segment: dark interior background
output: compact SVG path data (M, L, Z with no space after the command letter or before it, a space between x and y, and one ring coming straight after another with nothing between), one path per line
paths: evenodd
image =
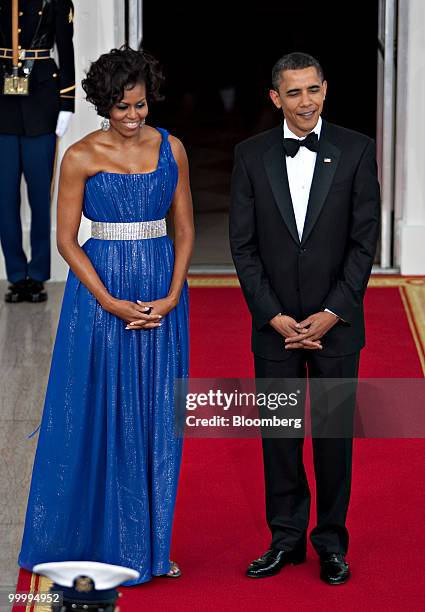
M165 101L150 107L150 124L164 127L183 140L187 148L191 164L191 179L196 213L226 211L234 145L246 137L276 125L281 121L281 114L273 107L268 95L272 65L280 56L292 51L304 51L316 57L322 65L329 85L323 116L330 121L375 137L376 121L378 0L358 0L354 2L323 2L307 0L295 2L264 0L254 3L217 0L207 3L182 0L176 3L144 2L143 31L143 46L160 60L167 78L164 90Z
M378 1L374 0L358 0L354 2L327 3L305 0L299 3L267 0L252 4L221 0L205 3L183 0L172 4L144 2L144 47L158 57L163 64L167 78L165 102L153 112L163 119L183 137L190 131L222 128L226 115L218 91L231 85L236 88L234 113L237 127L249 134L266 127L275 125L279 118L272 108L268 96L271 68L274 62L285 53L295 50L305 51L317 57L323 66L329 87L324 116L329 120L375 136L376 72ZM190 124L186 123L189 109Z

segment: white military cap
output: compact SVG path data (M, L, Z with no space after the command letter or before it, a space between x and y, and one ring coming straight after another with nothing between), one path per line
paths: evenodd
M129 580L134 580L138 578L140 574L135 570L125 567L96 562L86 561L67 561L65 562L53 562L37 564L33 568L33 572L44 575L58 585L70 588L74 588L74 581L81 576L88 576L94 583L96 590L105 590L112 589ZM83 583L81 590L85 590ZM77 584L75 588L80 591Z

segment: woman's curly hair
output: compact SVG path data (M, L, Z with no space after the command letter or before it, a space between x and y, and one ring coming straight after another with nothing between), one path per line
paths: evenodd
M99 115L103 117L109 117L109 113L113 106L124 97L125 89L130 89L139 83L144 83L146 87L146 96L149 101L157 101L163 99L159 91L164 79L158 60L142 50L136 51L125 45L118 49L113 49L108 53L101 55L98 60L92 63L86 77L82 82L82 86L86 94L86 99L94 105Z

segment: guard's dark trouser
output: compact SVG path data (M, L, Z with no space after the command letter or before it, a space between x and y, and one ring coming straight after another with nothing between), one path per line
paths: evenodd
M16 282L29 277L37 281L46 281L50 276L50 220L51 188L54 166L56 143L56 134L49 134L32 137L0 134L0 240L5 259L7 276L10 282ZM20 211L21 199L21 182L22 172L25 178L31 212L31 230L30 234L31 254L31 261L28 262L22 246L22 231Z
M310 386L314 465L317 499L317 523L310 536L313 545L318 553L332 552L347 553L349 537L345 523L350 498L352 455L352 429L346 425L352 423L355 405L355 393L359 359L359 353L340 357L322 357L319 351L295 350L290 358L282 361L271 361L255 356L255 371L257 379L300 379L300 386L304 386L303 397L305 393L307 374L310 380ZM305 549L311 498L303 462L303 437L266 437L262 436L265 478L267 522L272 534L272 546L277 549L291 550L300 547ZM325 437L329 420L325 413L332 414L333 401L328 401L329 394L323 392L327 387L326 379L349 379L353 381L335 413L337 420L329 429L332 437ZM345 437L335 437L340 430L351 432ZM304 402L302 398L301 410L304 414ZM285 416L292 415L290 409ZM260 386L267 381L259 381ZM342 413L344 418L338 422Z

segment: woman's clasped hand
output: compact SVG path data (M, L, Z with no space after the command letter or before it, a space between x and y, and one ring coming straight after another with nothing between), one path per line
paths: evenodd
M113 298L109 304L103 307L110 313L121 319L127 323L125 329L132 330L142 330L153 329L161 326L163 317L167 315L176 305L175 301L168 297L148 302L139 300L135 303L131 301Z

